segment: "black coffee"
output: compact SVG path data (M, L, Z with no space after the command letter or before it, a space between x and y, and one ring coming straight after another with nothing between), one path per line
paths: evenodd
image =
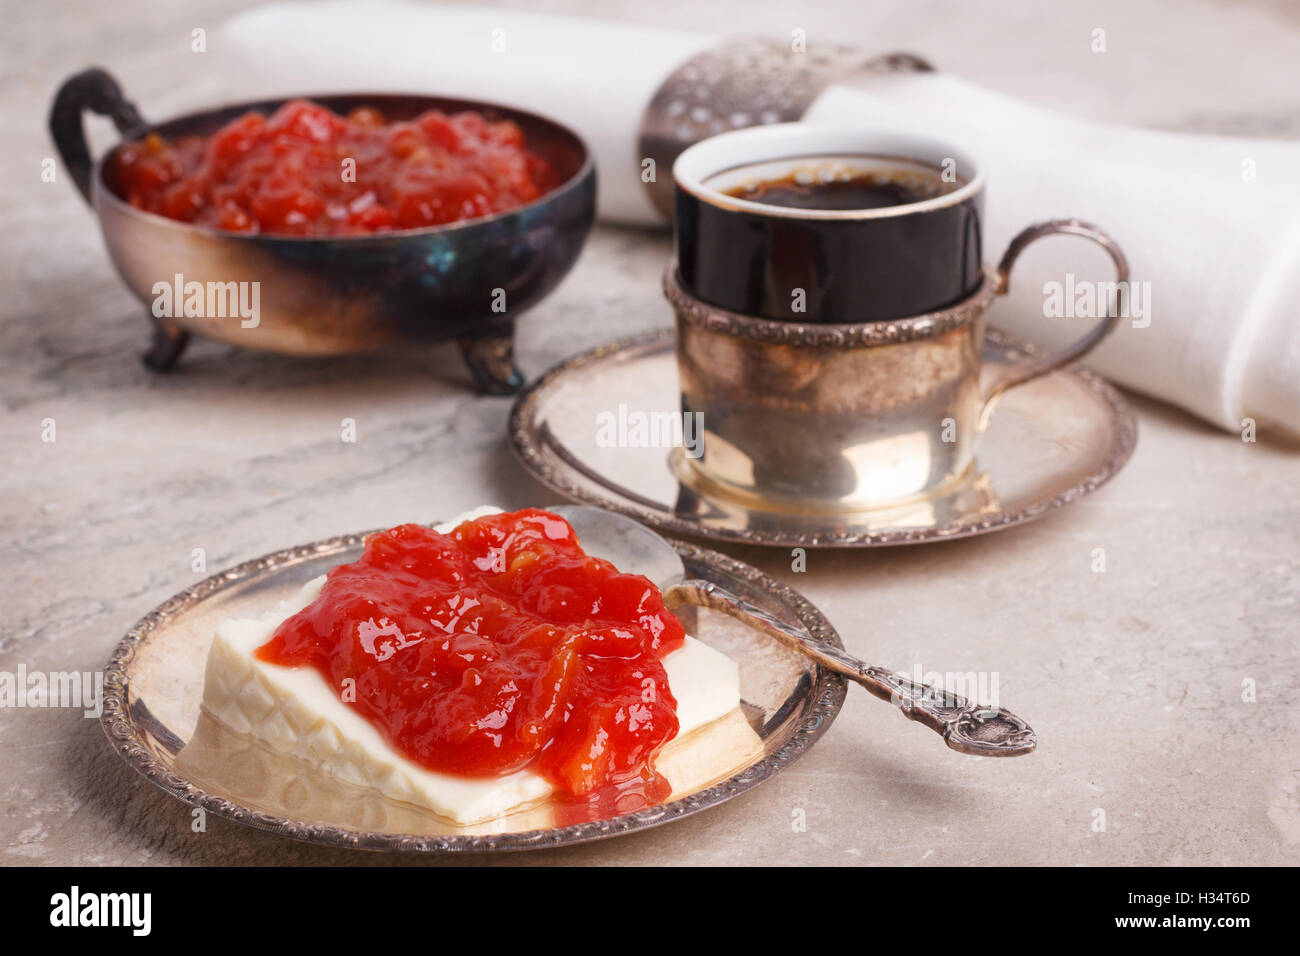
M855 324L893 320L946 308L972 295L985 279L982 239L984 184L973 163L930 142L919 156L906 156L906 139L898 147L828 153L811 149L773 159L749 160L741 149L718 149L726 168L695 179L691 172L706 164L687 162L675 188L675 249L678 274L683 288L704 302L741 315L802 324ZM786 138L757 129L732 135L731 142L803 142L791 132ZM808 143L833 142L833 136L807 133ZM709 154L709 141L691 148Z
M946 177L942 169L913 161L891 161L876 167L799 167L780 177L747 180L722 191L735 198L783 207L818 210L862 210L913 204L954 192L966 183L951 175Z

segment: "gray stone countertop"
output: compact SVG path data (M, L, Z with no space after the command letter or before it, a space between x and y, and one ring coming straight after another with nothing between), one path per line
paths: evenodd
M747 796L665 828L574 849L503 858L502 863L779 864L1300 864L1300 444L1278 437L1247 445L1162 404L1134 397L1142 429L1133 462L1102 491L1034 525L983 538L906 549L811 553L807 573L792 574L787 552L723 548L799 588L828 615L855 654L900 668L939 660L954 671L997 670L1003 701L1032 720L1044 744L1034 757L1009 761L964 759L855 688L824 740L790 770ZM335 533L454 514L485 501L520 507L552 498L516 464L503 436L509 400L472 395L453 348L378 358L297 361L200 342L177 375L157 376L139 365L145 318L113 274L91 216L67 182L42 184L38 165L53 152L43 128L49 99L62 77L95 61L114 69L153 116L179 112L230 97L220 75L187 59L190 28L214 25L245 3L203 0L188 10L133 0L93 5L54 0L15 7L0 42L0 208L4 213L0 506L4 607L0 671L98 669L128 626L193 579L191 549L204 547L211 569ZM714 30L807 30L876 49L909 48L991 87L1090 116L1162 127L1259 135L1300 136L1300 15L1283 1L1021 5L882 2L870 19L853 0L821 3L815 16L775 5L620 2L600 5L599 16ZM299 845L212 818L206 833L192 834L188 807L154 789L110 752L97 723L69 710L0 710L0 861L10 864L424 863ZM656 282L669 248L665 235L602 226L561 288L521 322L519 362L531 377L580 348L669 322ZM1104 66L1086 51L1090 29L1106 25L1111 49ZM341 418L357 420L359 441L339 443ZM57 420L58 442L41 442L43 419ZM1107 572L1090 569L1095 547L1107 550ZM579 2L558 2L547 9L582 12Z

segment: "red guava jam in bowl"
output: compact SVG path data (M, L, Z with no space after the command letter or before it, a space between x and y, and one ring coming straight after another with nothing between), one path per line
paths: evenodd
M170 140L154 133L118 148L111 177L122 197L134 207L172 219L232 232L290 236L353 236L435 226L502 213L533 201L559 185L560 177L546 161L528 150L523 131L511 119L493 120L472 109L449 114L432 108L409 120L390 122L374 108L358 107L343 116L308 100L292 100L267 115L253 110L231 121L212 135L183 135Z
M662 658L685 643L684 627L664 606L660 590L646 577L621 572L610 562L585 555L570 524L549 512L531 509L468 520L446 535L417 524L405 524L371 536L357 561L331 569L318 599L283 623L255 655L277 665L315 667L348 705L375 726L399 753L429 770L474 777L499 776L527 768L549 780L560 800L627 811L664 801L672 788L654 768L654 758L680 727Z

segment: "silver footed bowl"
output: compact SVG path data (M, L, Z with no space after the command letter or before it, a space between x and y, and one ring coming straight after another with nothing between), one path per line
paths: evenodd
M529 149L550 163L563 179L561 185L531 203L499 214L432 227L353 237L295 237L233 233L177 221L134 208L117 193L110 176L117 147L92 160L81 123L86 111L110 117L126 141L156 133L164 137L212 133L246 111L274 112L286 99L247 102L189 114L161 123L147 123L106 71L91 68L68 79L56 94L49 120L52 137L75 185L95 210L110 257L129 290L140 300L154 332L143 360L159 372L174 368L193 334L244 347L295 355L336 355L456 340L478 387L488 393L512 393L522 387L523 379L512 362L515 319L546 296L572 267L588 235L595 213L595 167L588 148L572 130L535 114L494 104L441 97L368 93L305 96L340 114L361 106L374 107L391 120L409 119L429 109L478 111L493 119L512 119L524 132ZM180 275L188 282L259 283L259 314L255 327L230 316L154 316L155 285Z

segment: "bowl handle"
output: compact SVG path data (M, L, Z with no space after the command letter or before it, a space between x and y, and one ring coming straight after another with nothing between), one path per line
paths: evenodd
M86 140L82 123L83 113L87 110L110 117L123 137L147 125L135 106L125 98L117 81L102 68L93 67L71 77L64 82L56 94L49 117L49 128L61 158L86 202L91 202L91 177L94 165Z

